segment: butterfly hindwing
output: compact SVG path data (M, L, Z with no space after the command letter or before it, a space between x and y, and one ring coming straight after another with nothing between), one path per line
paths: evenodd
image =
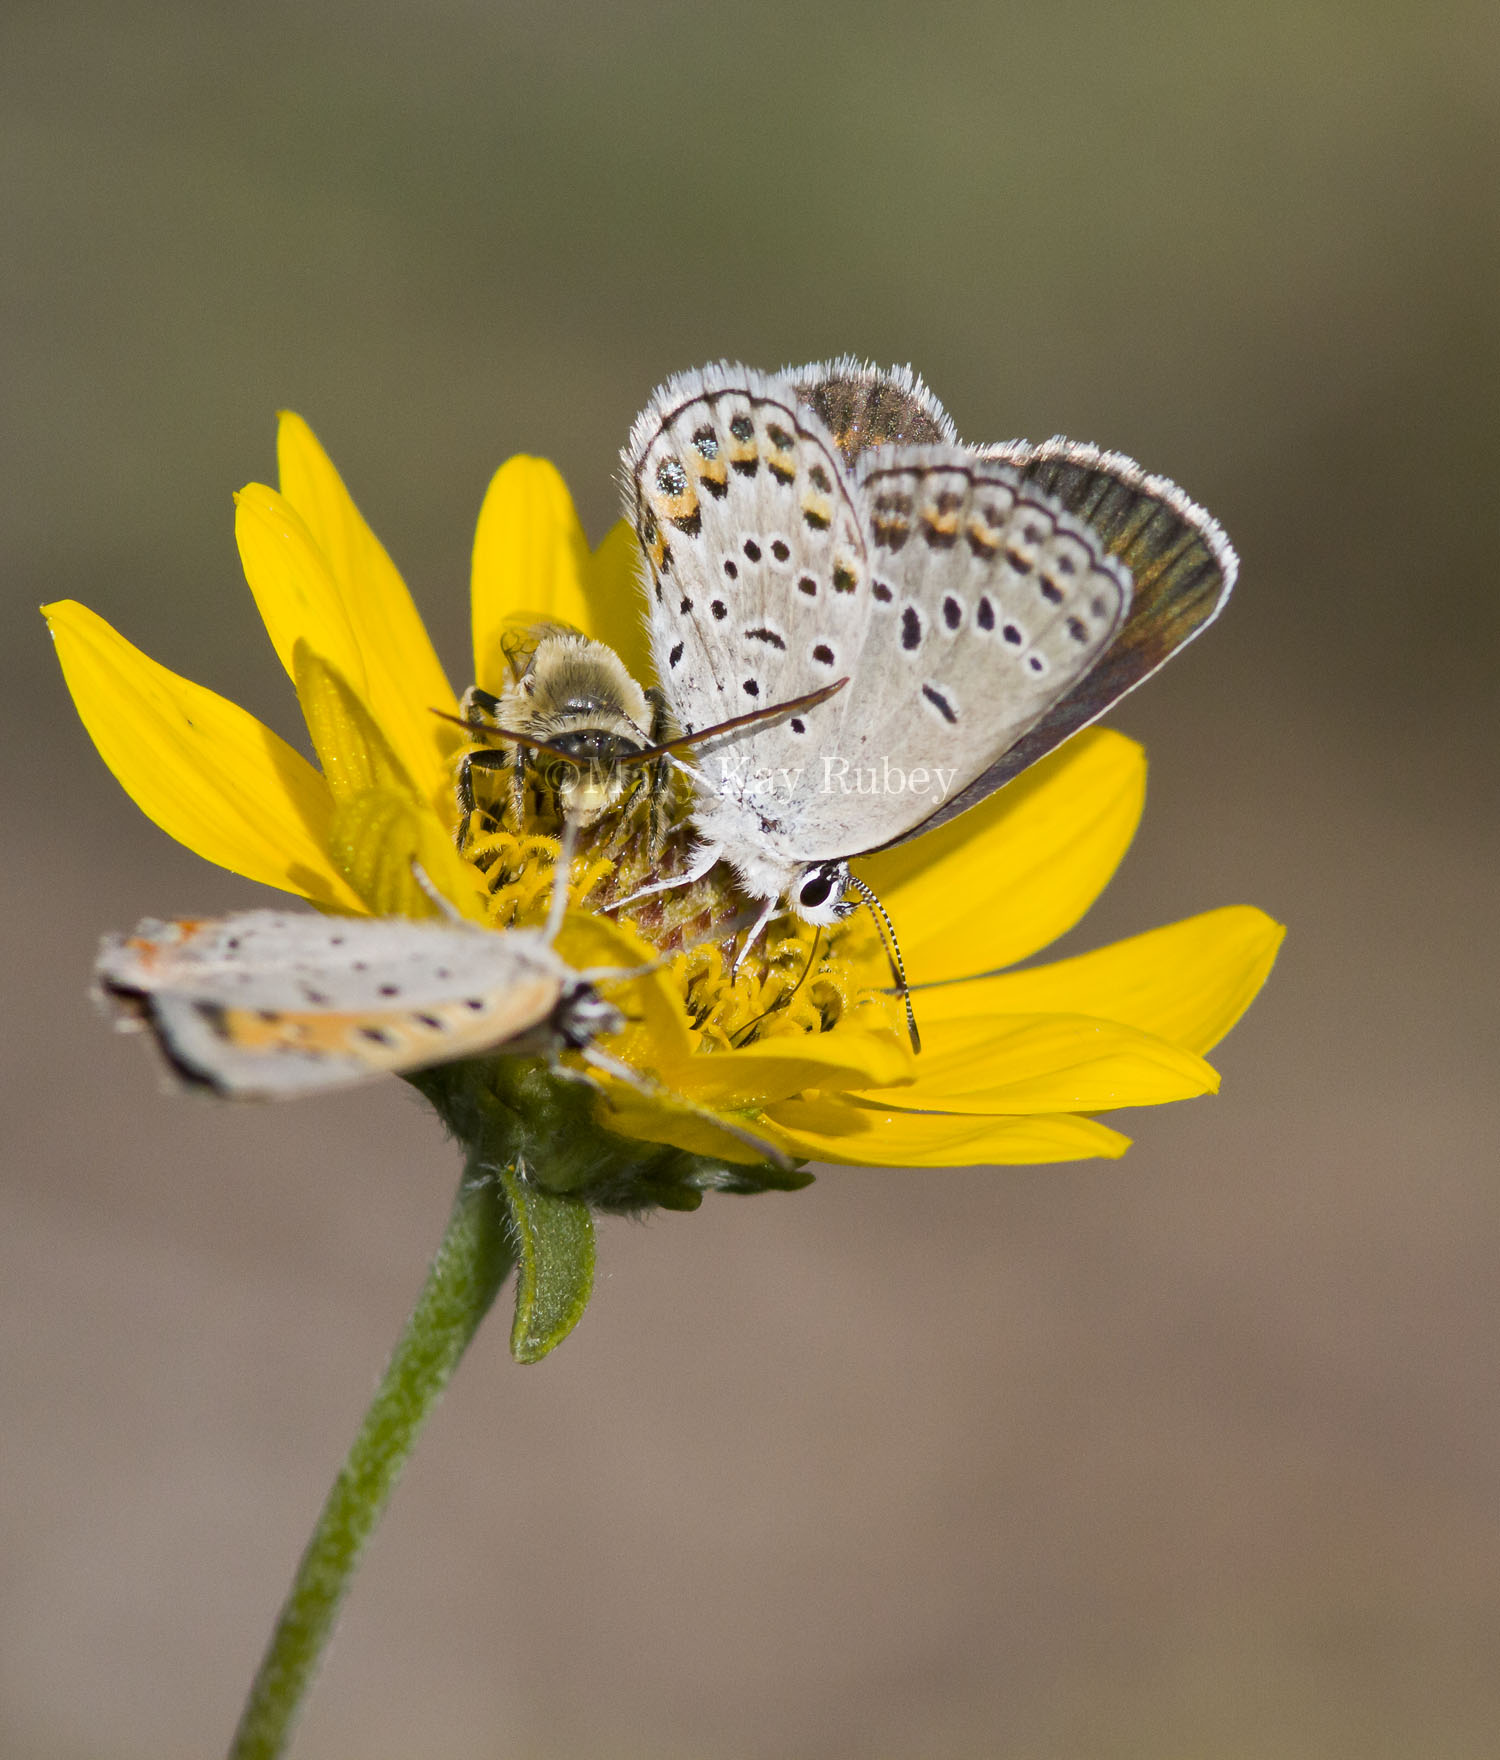
M850 356L793 370L784 376L793 385L798 400L818 415L847 464L852 466L860 454L872 448L893 445L953 444L957 439L952 420L920 378L909 369L880 372Z
M1039 444L1018 441L984 449L983 458L1009 465L1084 521L1131 576L1131 600L1125 623L1098 662L1027 732L948 802L929 824L942 824L1006 783L1105 712L1207 626L1227 602L1238 571L1238 558L1219 524L1169 479L1148 473L1125 455L1058 438Z
M344 918L255 910L227 918L141 923L134 935L107 941L96 968L106 988L146 1018L171 1061L187 1076L232 1096L275 1097L351 1086L379 1075L480 1054L527 1033L549 1017L570 973L537 932L492 933L464 925L402 919Z

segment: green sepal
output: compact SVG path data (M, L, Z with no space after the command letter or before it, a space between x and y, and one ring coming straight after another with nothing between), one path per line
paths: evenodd
M523 1162L501 1171L498 1176L509 1207L517 1257L516 1308L510 1343L511 1356L519 1363L535 1363L561 1343L583 1315L592 1289L595 1260L595 1234L588 1206L578 1198L548 1192L530 1181Z
M433 1104L451 1132L483 1166L496 1170L524 1160L533 1186L582 1201L594 1210L637 1215L655 1208L685 1211L697 1209L708 1189L747 1194L770 1190L796 1190L813 1183L813 1175L799 1168L784 1171L768 1163L751 1166L725 1162L670 1147L616 1135L599 1123L597 1093L588 1083L563 1078L545 1060L502 1057L436 1067L407 1077Z

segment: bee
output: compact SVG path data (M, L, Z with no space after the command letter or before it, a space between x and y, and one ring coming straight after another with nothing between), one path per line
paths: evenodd
M674 760L696 746L817 705L844 687L844 678L797 699L765 707L697 731L682 731L657 687L642 688L610 647L565 626L546 625L514 635L505 648L513 677L499 697L475 684L463 694L458 721L477 742L459 758L456 775L458 848L464 849L472 817L482 811L475 794L475 772L497 771L506 775L514 825L525 826L528 784L558 819L580 831L594 826L606 813L631 807L644 791L649 811L649 849L654 860L670 828Z
M563 626L548 625L519 635L506 647L513 677L499 697L474 684L460 701L461 721L478 742L501 741L499 746L480 743L461 757L457 766L458 844L461 849L476 810L475 772L500 772L507 780L512 816L517 827L525 823L528 785L536 791L542 806L582 831L590 828L611 810L629 808L644 791L649 804L651 849L656 850L665 834L671 783L671 746L676 729L660 692L639 685L610 647Z

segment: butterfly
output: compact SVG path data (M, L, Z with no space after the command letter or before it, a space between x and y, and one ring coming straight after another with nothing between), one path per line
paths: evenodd
M787 1170L789 1158L754 1134L662 1087L595 1043L627 1026L624 1011L600 992L600 984L640 976L653 968L575 970L553 947L566 903L566 887L558 880L546 929L489 930L463 919L325 916L314 912L256 910L207 919L144 920L131 935L106 937L94 968L102 990L121 1010L126 1027L144 1022L179 1077L234 1099L280 1099L347 1088L376 1079L485 1055L548 1056L556 1075L584 1080L557 1062L560 1052L575 1051L595 1070L702 1118L765 1161Z
M1062 439L973 447L959 443L948 414L911 370L881 371L847 358L767 375L739 365L717 364L668 379L635 423L623 456L627 510L645 556L652 651L664 699L678 727L700 741L692 818L699 842L683 885L726 859L761 912L746 948L779 908L817 925L839 920L867 890L848 863L938 827L991 794L1129 692L1218 615L1234 584L1238 560L1220 526L1174 484L1119 454ZM721 740L704 736L755 707L785 708ZM808 694L843 678L848 687L807 708Z
M571 1049L589 1053L594 1038L621 1030L624 1016L596 988L592 975L573 971L538 930L489 931L458 920L323 916L312 912L255 910L217 918L143 921L131 935L105 938L95 969L103 988L149 1026L174 1068L187 1079L234 1098L279 1098L335 1089L502 1049L516 1055Z

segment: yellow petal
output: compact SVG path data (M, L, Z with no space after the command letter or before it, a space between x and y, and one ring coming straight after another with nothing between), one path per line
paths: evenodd
M329 786L336 797L347 797L372 789L389 789L415 804L421 798L408 772L337 665L314 652L307 642L301 639L294 646L292 671L309 732Z
M460 858L446 827L423 798L369 712L336 668L299 641L294 649L294 677L309 729L337 806L330 834L330 852L341 872L372 913L422 917L436 911L411 870L418 863L431 884L467 916L483 921L482 882L474 867Z
M501 642L508 629L548 622L563 623L593 635L592 613L583 586L590 562L587 542L564 479L548 460L518 454L502 465L491 480L479 514L472 559L471 608L476 682L498 695L512 676Z
M566 624L612 647L637 681L652 682L643 593L638 574L638 550L629 528L619 521L592 555L564 479L548 460L518 454L498 469L485 495L476 532L472 570L472 617L476 681L498 695L512 676L503 645L507 632L548 622Z
M913 1087L897 1095L863 1095L869 1103L967 1113L1095 1112L1112 1108L1166 1103L1218 1090L1219 1075L1202 1059L1155 1036L1114 1021L1064 1014L956 1017L924 1024L924 1045Z
M338 472L307 424L292 412L282 412L278 430L278 463L281 494L300 516L328 564L343 601L359 649L378 671L400 681L409 704L455 712L457 702L403 579L352 500ZM431 720L422 720L421 728L430 735Z
M222 697L161 667L119 636L103 619L74 601L44 607L77 711L106 764L149 818L194 852L232 871L337 909L358 910L358 901L330 862L326 842L333 803L326 783L299 754L255 718Z
M361 615L351 609L358 588L347 601L329 563L302 517L281 494L263 485L250 484L237 497L236 536L246 577L277 654L295 678L295 650L300 640L334 667L369 710L414 782L433 805L453 811L450 754L462 735L431 711L454 708L450 691L438 702L427 702L418 694L423 686L399 672L399 660L373 639Z
M419 867L425 879L465 917L482 925L487 921L483 898L474 885L475 870L459 858L449 838L425 808L413 804L407 795L379 788L342 796L336 802L330 828L330 851L335 864L372 915L432 919L446 915L416 874Z
M569 910L557 940L558 953L576 970L586 971L627 1017L626 1030L611 1041L609 1049L639 1070L657 1074L692 1058L693 1044L680 1001L661 970L640 970L657 964L657 951L625 926L594 914Z
M333 664L361 696L368 697L370 684L344 601L328 564L302 518L276 490L252 482L236 498L236 538L246 578L275 651L290 676L294 676L293 653L299 640Z
M736 1050L700 1054L663 1072L670 1086L720 1111L760 1108L811 1088L831 1091L911 1083L918 1067L907 1044L890 1031L843 1027L820 1035L776 1037Z
M1255 907L1237 906L1211 911L1068 960L1031 969L919 991L913 999L925 1034L946 1020L980 1013L1081 1012L1124 1023L1200 1054L1210 1050L1234 1025L1266 979L1286 930Z
M746 1166L766 1160L765 1151L730 1134L705 1110L692 1107L688 1101L665 1090L653 1097L617 1083L611 1083L600 1097L600 1121L608 1130L645 1141L673 1146L689 1152ZM761 1129L757 1121L748 1117L732 1121L754 1137ZM779 1132L766 1131L763 1139L779 1147Z
M641 552L635 533L623 519L609 530L590 559L587 574L587 597L593 622L590 633L614 649L631 675L644 686L657 682L651 655Z
M1145 757L1138 744L1110 730L1090 728L990 798L943 827L861 863L861 870L892 915L912 982L924 983L991 970L1027 957L1075 925L1107 884L1134 834L1144 802Z
M1129 1145L1129 1139L1094 1120L1063 1115L988 1118L962 1117L861 1105L840 1097L810 1096L771 1107L758 1126L787 1153L805 1159L849 1164L924 1167L1049 1163L1096 1157L1119 1157Z

